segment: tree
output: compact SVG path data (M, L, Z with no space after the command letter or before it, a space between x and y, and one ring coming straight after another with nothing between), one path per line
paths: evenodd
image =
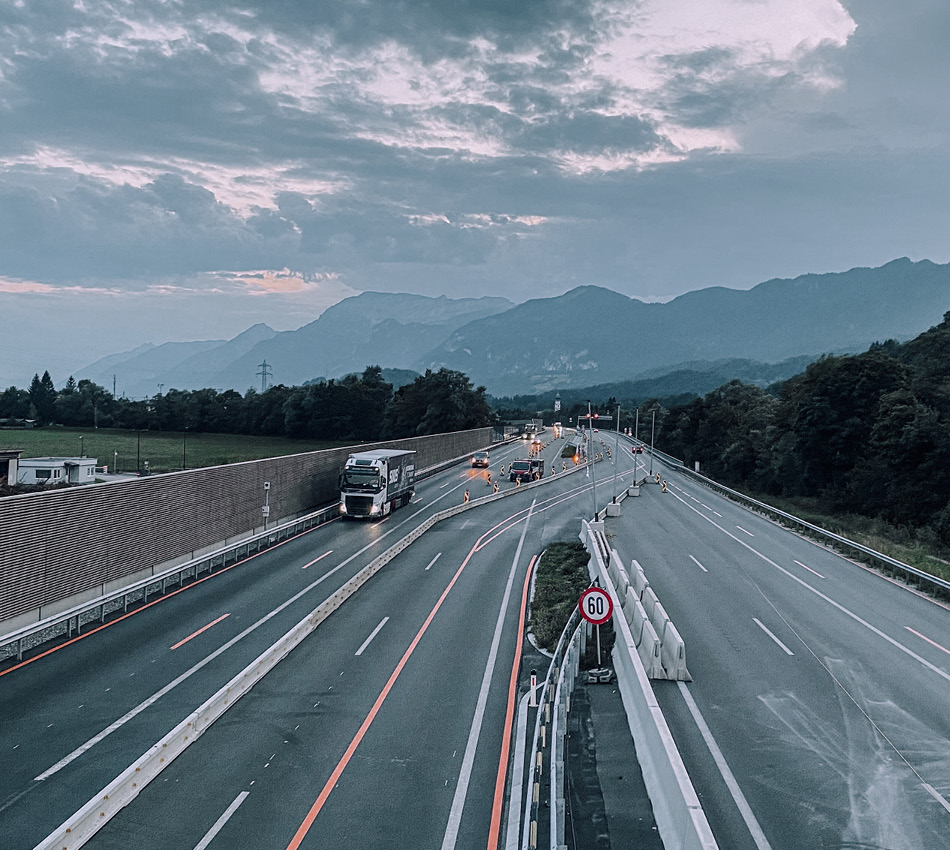
M29 389L30 401L37 420L42 424L49 424L54 421L55 409L56 391L48 371L44 371L42 378L35 373Z
M410 384L401 387L395 394L386 414L384 433L385 438L397 438L464 430L491 425L495 419L485 397L486 387L473 388L469 378L463 373L442 368L437 372L427 371Z

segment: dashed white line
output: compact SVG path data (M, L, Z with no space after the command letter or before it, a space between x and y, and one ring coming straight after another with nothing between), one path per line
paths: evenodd
M193 850L205 850L231 817L237 809L249 795L249 792L243 790L235 799L196 846Z
M801 562L797 560L794 560L794 564L795 563L805 569L812 573L818 577L823 579L826 577Z
M360 656L389 620L388 616L381 621L356 652L355 655Z
M424 571L428 571L437 561L440 557L442 553L440 551L429 563L426 567Z
M757 618L753 617L753 621L789 656L793 656L795 654L772 632Z
M754 537L755 535L740 526L736 525L736 528L745 533L750 537Z
M703 571L708 573L708 569L703 566L696 558L691 555L689 555L689 557L696 565L700 567Z

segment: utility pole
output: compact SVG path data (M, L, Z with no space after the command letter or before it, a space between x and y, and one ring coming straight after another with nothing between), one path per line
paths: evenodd
M266 392L268 379L273 377L271 367L267 364L266 359L260 364L258 364L260 370L257 374L257 376L261 377L261 391L262 393Z
M116 394L116 374L113 374L113 397L115 400Z

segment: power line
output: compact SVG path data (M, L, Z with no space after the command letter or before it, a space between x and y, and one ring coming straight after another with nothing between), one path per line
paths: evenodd
M266 392L268 379L272 379L273 375L270 367L267 363L265 358L262 364L258 364L260 371L256 373L261 379L261 391L262 393Z

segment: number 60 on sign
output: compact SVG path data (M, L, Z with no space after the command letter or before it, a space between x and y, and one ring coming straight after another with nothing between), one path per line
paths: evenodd
M599 587L590 587L583 592L579 600L579 609L582 616L586 621L596 625L604 624L611 618L613 610L613 603L607 591Z

